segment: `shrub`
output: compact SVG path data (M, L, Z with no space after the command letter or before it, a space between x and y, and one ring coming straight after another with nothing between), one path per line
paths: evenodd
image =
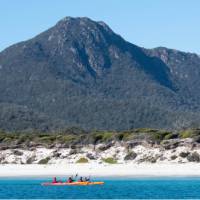
M130 140L134 138L134 134L132 134L129 132L120 132L122 133L118 133L116 136L117 140L121 141L124 140L122 141Z
M25 134L19 134L19 136L17 140L18 145L19 144L22 144L26 142L29 142L31 140L29 136Z
M100 142L108 142L112 140L113 138L114 140L115 133L111 132L94 132L96 133L92 133L92 134L88 136L91 137L93 145L94 144L96 144Z
M180 137L183 138L192 138L200 136L200 129L187 129L189 130L185 130L179 133Z
M51 157L47 157L43 159L42 159L37 163L39 164L47 164L49 162L50 158Z
M117 135L117 139L120 141L122 141L124 139L124 135L125 134L121 133Z
M83 157L81 158L80 159L75 162L77 163L88 163L88 159Z
M44 136L39 138L39 141L43 143L48 143L48 144L53 142L57 139L56 138L53 134L52 136L50 135L46 136Z
M171 137L169 136L173 134L172 133L164 131L160 130L162 131L158 131L151 134L151 139L154 141L161 141L167 137Z
M138 128L138 130L137 128L135 132L140 133L148 133L157 132L157 130L156 129L146 128Z
M183 138L189 138L193 136L194 131L192 130L184 130L186 131L182 131L180 134L180 137Z
M65 136L60 136L58 139L59 141L64 143L73 141L74 140L77 138L78 138L78 136L70 135L63 135Z
M117 160L112 157L107 157L109 158L103 158L102 160L106 163L112 164L116 164L117 162Z
M105 141L111 140L113 137L114 133L110 132L105 132L104 131L102 140Z
M103 136L100 134L97 134L93 135L93 144L97 144L98 142L102 140Z
M178 134L170 133L168 133L168 134L164 136L164 138L165 140L174 139L178 137Z
M172 137L173 134L170 132L163 130L153 129L143 128L139 128L141 129L135 129L137 130L134 132L138 134L134 137L141 139L147 140L151 140L153 142L160 142L166 138L164 137L168 138Z

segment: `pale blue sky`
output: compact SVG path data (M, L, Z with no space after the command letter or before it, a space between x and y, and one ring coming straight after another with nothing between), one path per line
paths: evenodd
M0 51L12 44L28 39L54 25L57 21L66 16L86 16L92 18L92 19L106 22L115 32L119 34L127 40L137 45L149 48L160 46L164 46L185 51L200 53L200 0L0 0Z

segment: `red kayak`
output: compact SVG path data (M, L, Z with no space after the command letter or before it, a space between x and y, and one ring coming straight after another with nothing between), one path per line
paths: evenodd
M65 186L76 185L80 186L85 185L102 185L105 183L103 182L89 182L83 181L85 182L75 182L69 183L65 182L61 183L63 182L54 183L50 182L46 182L41 184L43 186Z

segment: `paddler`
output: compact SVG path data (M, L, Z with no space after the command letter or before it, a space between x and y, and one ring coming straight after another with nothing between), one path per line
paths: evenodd
M90 182L90 178L85 177L85 179L84 177L85 182Z
M79 177L81 178L77 181L80 182L84 182L83 179L83 177Z
M55 176L52 181L52 183L57 183L58 182Z
M74 180L73 181L72 177L69 177L67 181L67 183L72 183Z

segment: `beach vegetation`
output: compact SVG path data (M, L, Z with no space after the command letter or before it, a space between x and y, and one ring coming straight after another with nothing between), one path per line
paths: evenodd
M106 163L111 164L117 164L117 160L115 158L111 157L109 157L101 159Z
M164 136L164 140L166 140L178 138L178 134L170 132Z
M173 131L145 128L141 128L139 129L133 129L126 131L101 131L81 132L80 130L72 129L72 133L70 130L66 130L63 132L53 132L45 133L36 131L31 133L27 132L19 133L21 132L10 132L0 131L0 142L1 146L6 147L18 146L19 147L34 147L38 145L41 145L49 147L59 144L66 147L70 147L74 146L75 149L82 145L93 144L94 146L101 143L107 147L107 145L115 141L124 142L135 140L144 140L149 141L153 143L161 143L166 140L178 138L182 139L187 138L193 138L195 142L200 143L200 129L190 129L184 130L177 132L178 131ZM77 134L78 130L80 134L78 132Z
M37 163L39 164L47 164L49 162L50 158L51 157L47 157L43 159L42 159Z
M182 139L187 138L192 138L198 136L200 136L200 130L198 129L186 129L188 130L181 131L179 134L180 138L184 138Z
M87 158L83 157L79 158L76 162L77 163L88 163L89 162Z

